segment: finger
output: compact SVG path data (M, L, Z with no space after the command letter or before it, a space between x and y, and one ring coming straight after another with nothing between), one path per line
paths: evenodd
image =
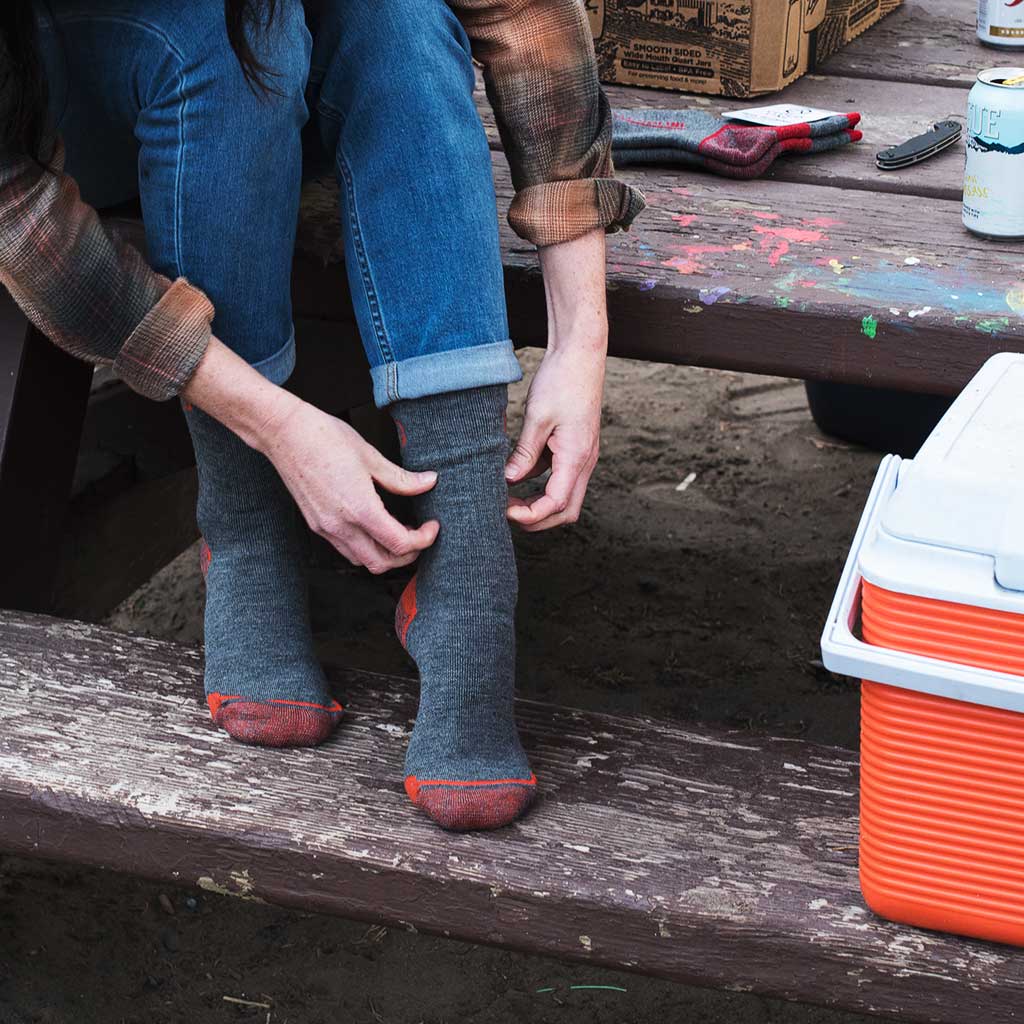
M342 557L348 562L353 565L357 565L356 556L348 540L332 536L325 534L321 534Z
M362 551L358 544L360 534L349 527L344 527L333 531L326 529L319 529L314 532L329 542L334 549L346 559L353 566L362 567L364 563L364 555L370 553Z
M391 554L401 556L422 551L431 546L437 538L440 524L435 520L428 521L415 529L406 526L390 515L382 503L372 516L365 518L360 524L367 534Z
M350 559L354 564L364 566L371 574L379 575L396 568L410 564L418 557L419 551L414 551L404 555L396 555L387 550L370 536L364 533L354 538L350 543L354 558Z
M541 455L532 468L527 471L522 477L515 481L508 481L511 483L521 483L534 478L541 476L551 469L552 461L550 450L545 448Z
M396 494L408 496L415 496L430 490L436 485L437 475L435 471L411 472L395 464L378 454L370 465L371 477L387 491Z
M325 538L347 561L357 566L366 566L373 572L381 572L409 564L417 558L424 542L432 543L439 527L432 522L424 525L416 530L408 530L396 521L398 529L412 535L399 552L390 551L369 534L362 522L346 520L329 526L316 529L317 533ZM382 506L383 518L390 518L387 513Z
M539 532L559 526L572 524L577 522L580 516L590 477L592 470L587 470L578 480L569 503L565 511L534 524L522 527L527 532Z
M508 510L509 519L521 525L532 525L566 510L575 488L581 467L576 461L561 455L553 461L553 467L544 492L535 498L528 499L522 504L511 504Z
M507 514L511 521L521 526L531 525L559 512L564 508L545 492L530 499L510 499Z
M544 455L548 440L552 432L552 426L534 423L528 415L519 438L506 463L505 476L510 483L518 482L527 478Z

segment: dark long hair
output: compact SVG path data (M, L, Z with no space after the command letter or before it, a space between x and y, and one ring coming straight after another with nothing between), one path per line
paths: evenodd
M48 92L37 36L37 6L34 0L0 0L0 138L4 146L40 159L46 124ZM227 36L251 88L260 93L272 92L274 72L259 59L252 48L251 39L268 28L276 15L277 0L224 0L225 24Z

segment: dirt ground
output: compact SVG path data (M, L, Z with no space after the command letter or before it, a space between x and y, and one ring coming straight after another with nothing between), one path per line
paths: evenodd
M817 663L819 631L879 456L820 436L808 415L802 384L786 380L613 360L610 364L602 457L581 523L561 533L517 536L522 582L519 618L521 692L524 696L617 713L641 713L796 736L853 747L857 737L857 693L852 683L830 677ZM565 1024L854 1024L866 1018L687 987L340 920L257 906L196 891L178 891L107 874L10 859L0 863L0 1024L161 1024L254 1021L265 1024L500 1024L522 1021ZM314 575L314 623L325 659L380 671L409 672L412 667L392 635L392 616L402 577L376 579L335 564L320 564ZM201 637L202 588L194 549L165 569L110 617L115 627L192 643ZM516 389L514 430L525 390Z

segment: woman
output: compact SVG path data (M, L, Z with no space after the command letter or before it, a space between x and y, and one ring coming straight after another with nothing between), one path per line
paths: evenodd
M154 399L183 398L201 477L198 518L206 545L206 691L213 719L238 740L267 745L312 745L326 739L341 718L312 651L295 499L307 523L354 562L379 573L421 559L400 604L396 627L421 671L420 711L407 755L409 797L445 828L497 827L522 813L536 789L512 716L516 573L507 520L541 530L576 518L596 458L605 344L603 231L626 226L643 204L639 195L611 178L609 112L597 84L585 14L575 0L310 0L306 13L297 0L54 0L36 38L32 3L9 1L0 17L7 52L6 137L0 168L0 277L31 318L58 344L87 359L110 362L131 386ZM393 411L402 444L404 470L388 462L346 426L282 390L295 358L288 289L308 102L315 114L314 128L341 183L346 268L379 404ZM504 430L505 387L521 375L508 338L488 146L472 101L472 52L482 61L517 192L509 217L515 230L539 246L548 297L550 348L533 383L522 437L508 460ZM77 191L96 206L140 195L153 271L135 253L112 242ZM413 497L421 526L409 529L388 516L374 486ZM547 467L553 470L543 495L531 502L507 498L507 486ZM53 147L50 124L65 140Z

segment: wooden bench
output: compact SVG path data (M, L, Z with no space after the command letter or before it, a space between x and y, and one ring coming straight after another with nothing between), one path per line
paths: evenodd
M331 682L349 712L337 739L316 750L271 751L239 745L213 727L202 706L201 653L169 643L126 636L103 628L24 614L7 614L0 623L0 689L5 694L0 742L0 850L89 864L172 883L716 987L875 1013L908 1022L964 1023L982 1010L985 1024L1010 1024L1024 1012L1024 966L1014 950L898 927L865 910L857 885L857 758L848 751L739 732L719 733L522 702L518 713L540 784L540 801L524 820L496 834L442 834L409 805L401 786L403 750L415 711L415 681L334 670Z
M410 681L336 671L334 681L351 712L339 740L318 751L268 752L238 746L212 728L202 710L199 653L80 624L8 612L0 616L0 850L90 863L164 880L699 983L872 1012L906 1021L961 1023L983 1011L986 1024L1016 1021L1024 1014L1024 972L1012 950L897 927L865 910L856 881L857 758L849 752L744 734L722 734L524 703L520 712L542 789L542 802L524 821L498 835L442 836L409 807L400 786L402 750L415 705ZM1024 327L1017 304L1022 248L976 240L959 226L960 160L951 153L911 171L888 175L873 168L873 152L951 116L963 116L974 71L997 58L974 43L971 0L908 0L906 7L785 93L785 99L863 112L868 142L841 152L780 162L767 180L746 183L662 170L628 171L652 204L633 232L609 239L611 351L638 358L952 394L992 352L1020 346ZM84 447L98 462L111 450L153 464L141 485L104 487L71 506L71 548L55 554L89 380L7 310L0 313L0 603L94 615L156 566L147 564L192 537L190 475L172 444L180 419L163 420L116 385L98 390L90 401ZM339 266L334 189L313 183L306 191L293 281L300 346L299 388L334 407L366 401L366 378ZM534 253L504 228L502 242L513 336L522 345L544 344L544 301ZM616 106L686 106L693 98L612 87ZM487 111L500 208L512 190ZM172 538L155 551L124 534L139 522L146 534ZM119 422L151 423L129 445ZM115 552L132 553L135 562L111 566ZM40 434L41 410L60 413ZM103 579L101 599L80 583Z

